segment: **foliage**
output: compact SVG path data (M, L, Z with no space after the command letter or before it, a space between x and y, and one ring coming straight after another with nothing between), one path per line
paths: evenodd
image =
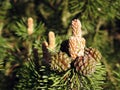
M70 88L74 88L76 90L107 90L105 89L114 90L120 90L120 62L119 64L120 56L119 46L120 44L120 34L119 30L120 28L119 24L120 20L120 9L119 11L120 4L120 0L22 0L24 1L18 0L0 0L0 89L5 90L64 90L73 90ZM89 76L85 76L77 73L73 67L66 71L61 73L51 70L45 63L43 59L42 53L42 43L45 39L47 42L47 33L50 31L54 31L56 35L56 44L57 50L61 49L67 52L66 48L69 47L62 45L63 41L66 43L68 38L72 33L70 25L73 18L79 18L82 24L83 34L86 40L88 46L96 48L101 52L102 56L102 62L99 64L97 66L96 72ZM28 32L27 18L32 17L34 21L33 33L30 35Z
M58 88L60 88L60 90L61 90L61 88L62 86L62 89L66 90L70 90L74 89L77 90L75 89L80 90L80 89L85 90L90 90L90 89L94 90L98 89L96 90L101 90L102 88L102 86L104 82L105 78L104 79L105 74L105 70L104 70L105 68L103 67L99 64L98 64L96 72L92 75L86 77L86 76L81 75L77 73L76 73L74 69L71 69L69 70L60 77L52 77L50 78L54 80L51 81L55 81L54 82L52 86L57 89ZM100 72L101 72L101 74L97 74Z

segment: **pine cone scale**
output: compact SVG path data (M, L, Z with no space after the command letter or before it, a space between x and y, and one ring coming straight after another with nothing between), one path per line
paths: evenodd
M82 74L85 75L91 74L94 73L95 69L96 71L96 65L100 59L101 55L96 49L90 48L86 48L84 54L84 56L79 56L75 59L74 64L74 66L77 72Z
M60 52L58 53L54 54L56 55L51 56L51 61L50 65L52 70L55 70L60 72L65 71L70 68L71 59L68 57L66 53Z

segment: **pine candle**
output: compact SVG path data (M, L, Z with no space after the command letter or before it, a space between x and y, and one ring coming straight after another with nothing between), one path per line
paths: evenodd
M74 19L72 22L72 35L69 40L69 51L72 58L73 59L74 59L78 56L83 56L84 55L85 41L85 40L82 36L81 23L78 19Z
M33 29L34 23L33 25L33 20L30 16L30 18L28 18L28 25L27 23L28 27L27 31L28 29L28 35L31 35L33 33Z

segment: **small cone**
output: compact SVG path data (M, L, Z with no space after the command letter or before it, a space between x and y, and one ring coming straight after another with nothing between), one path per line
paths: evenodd
M86 47L84 56L80 56L75 59L74 66L77 72L81 73L83 75L88 75L93 73L94 71L95 73L96 68L96 64L99 63L99 62L101 58L101 54L95 49L91 48L87 48Z
M89 47L91 48L85 48L85 52L86 54L90 54L95 60L95 61L99 62L101 60L102 56L101 54L97 49L93 48Z
M51 57L51 61L50 65L52 70L59 71L60 72L68 70L70 67L71 60L66 53L62 52L60 52L52 56Z

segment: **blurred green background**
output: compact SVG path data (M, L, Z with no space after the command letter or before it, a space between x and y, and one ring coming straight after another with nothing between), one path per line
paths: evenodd
M15 63L23 63L21 59L24 60L26 56L25 55L29 52L25 51L28 49L26 44L25 48L21 46L20 45L22 40L22 44L24 47L24 42L26 38L29 38L27 43L35 42L36 47L42 47L37 42L38 41L42 39L46 39L49 31L54 31L59 40L63 40L71 35L71 21L76 18L77 18L81 21L83 33L83 37L85 37L87 46L97 48L101 53L103 57L102 60L103 64L105 64L107 73L107 78L105 86L104 84L104 89L107 90L119 90L120 88L120 35L120 0L0 0L0 90L12 90L15 86L17 79L15 78L17 74L12 71L9 75L10 70L13 70L17 67ZM30 37L25 34L24 30L27 25L27 18L32 17L37 28L41 29L40 30ZM17 50L18 47L20 47L22 53L19 53ZM17 57L18 57L20 56L20 61ZM36 40L36 36L37 37L37 41ZM32 36L32 41L31 39ZM41 37L40 39L38 38ZM15 50L13 49L16 48Z

